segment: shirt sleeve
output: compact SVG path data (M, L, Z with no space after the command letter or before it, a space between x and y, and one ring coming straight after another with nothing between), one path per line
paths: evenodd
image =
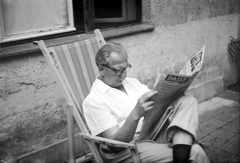
M118 123L114 116L108 108L102 101L97 98L93 98L90 96L84 100L83 105L84 116L88 126L90 130L92 135L98 135L104 131L110 128L118 125Z

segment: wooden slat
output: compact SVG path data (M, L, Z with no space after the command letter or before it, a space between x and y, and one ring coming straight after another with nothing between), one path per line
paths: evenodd
M76 163L75 154L75 148L74 144L75 144L74 138L74 134L73 119L73 108L71 107L70 106L67 110L67 119L68 133L69 149L69 158L70 156L69 162L72 163Z
M90 40L85 40L85 42L87 46L89 56L90 60L90 64L92 67L94 72L93 79L94 80L96 79L94 78L98 75L98 71L95 65L95 56L94 52L92 48L92 44L91 44Z
M106 42L101 33L99 29L95 29L97 30L94 30L94 32L97 37L98 38L99 38L101 46L100 47L104 45L105 43L106 45Z
M78 54L78 60L80 64L83 76L83 80L85 80L87 91L83 91L87 93L84 93L84 94L85 98L86 96L90 91L91 87L91 84L87 68L86 69L86 65L84 61L83 54L81 50L80 46L78 42L75 42L74 45Z
M73 56L70 53L68 48L67 45L63 45L61 46L63 50L63 51L65 54L68 65L70 69L71 74L73 78L73 81L71 81L72 84L70 85L75 86L78 88L71 91L74 91L72 92L73 96L76 95L80 96L81 97L76 97L77 99L81 99L83 100L85 98L83 94L83 90L82 90L78 76L76 71L78 71L75 68L74 63L71 56Z
M85 64L86 66L86 68L88 72L90 83L94 83L93 82L95 79L96 78L95 73L93 69L94 69L93 65L91 65L91 60L89 54L90 56L88 49L88 47L87 47L85 42L79 42L83 56L84 62L89 64Z
M94 40L92 39L90 39L90 41L92 45L92 49L94 53L94 59L96 55L98 50L101 48L99 47L103 47L102 46L100 42L100 38L98 37L94 38ZM95 61L93 65L95 66Z
M92 154L93 154L95 159L97 163L104 163L103 159L101 157L100 153L99 153L97 145L92 141L87 139L85 139L88 145L91 150Z
M88 84L92 85L91 84L86 82L84 79L85 78L83 74L83 70L81 64L81 62L79 62L79 58L81 55L78 51L74 44L76 43L74 42L75 43L67 44L67 45L69 49L70 55L71 53L72 66L74 66L77 75L74 76L79 79L77 80L79 81L75 81L75 84L79 86L76 86L81 88L80 90L82 91L77 90L73 90L77 93L80 94L81 99L80 97L78 100L80 106L82 102L86 96L89 92L90 91L86 89L86 88ZM85 64L84 61L83 63ZM80 50L80 47L79 48Z
M63 86L65 82L66 84L66 90L64 91L68 92L69 104L72 105L73 109L73 111L75 119L77 122L80 129L83 133L89 133L89 131L85 125L85 122L83 120L83 113L81 108L81 104L77 101L82 99L79 98L79 100L74 93L72 86L69 81L69 78L73 78L72 77L70 74L69 69L63 69L63 63L62 63L59 58L64 53L59 51L58 50L59 54L58 52L59 55L56 54L56 48L51 48L54 53L53 53L55 57L57 62L58 62L58 65L62 71L58 73L62 73L63 82L64 80ZM66 72L67 73L69 73L67 78ZM67 66L65 65L64 67L66 68ZM64 60L64 58L61 59Z
M50 48L53 53L54 57L56 61L55 61L57 65L55 65L60 67L57 69L56 69L58 76L61 80L61 84L65 91L68 99L69 99L68 102L71 103L72 103L71 98L74 98L74 101L77 101L77 97L71 95L73 91L73 89L77 89L75 88L77 87L73 88L72 89L73 85L71 85L69 81L71 81L72 76L70 75L69 68L67 68L68 64L67 66L66 63L60 61L65 59L66 60L64 55L63 54L63 50L62 52L61 47L57 46L56 47L52 47ZM79 107L80 109L80 107L79 103L77 107ZM61 56L61 60L60 58ZM68 77L67 75L68 73ZM63 57L65 58L62 58Z
M81 135L82 136L88 140L90 140L99 144L102 143L116 147L127 148L131 149L135 149L136 148L135 144L127 143L123 142L110 139L109 139L102 137L96 136L85 134L80 133Z
M66 84L60 84L65 82L63 80L62 78L58 72L57 68L55 66L56 64L54 60L52 59L51 54L51 53L53 54L52 50L51 49L47 49L43 41L39 41L38 44L41 49L42 52L50 67L53 72L55 72L54 74L56 77L57 83L59 83L61 88L62 89L66 91L62 91L66 100L68 101L66 102L69 102L69 98L67 97L69 97L66 86L64 85Z
M73 89L70 86L69 82L63 79L66 79L65 71L61 71L61 69L62 69L62 65L59 60L58 55L56 53L55 49L51 47L52 48L50 48L53 53L55 60L54 62L54 60L51 62L55 64L53 65L59 66L60 69L57 69L55 66L55 71L58 76L58 77L60 80L60 86L66 91L63 91L63 92L68 100L68 104L73 107L73 114L76 121L81 131L81 132L90 134L89 133L89 132L85 125L85 123L82 119L81 115L78 108L81 108L81 106L75 103L71 97L76 98L75 96L71 96L70 94L70 90L68 89ZM77 99L74 100L77 101Z

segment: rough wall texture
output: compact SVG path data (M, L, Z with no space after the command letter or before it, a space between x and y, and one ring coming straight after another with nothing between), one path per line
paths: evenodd
M1 59L0 64L0 107L1 111L0 118L0 160L4 158L6 159L18 155L37 149L66 137L66 132L64 132L66 124L66 117L63 109L65 104L65 101L62 96L58 86L54 80L45 60L40 53L23 57L19 57Z
M151 20L155 25L160 26L166 26L179 24L186 23L192 21L204 19L214 17L236 13L236 12L239 13L240 5L238 0L183 0L146 0L148 1L143 1L144 7L144 16L143 18L147 20Z
M227 51L227 45L230 40L230 35L238 39L239 21L239 14L231 14L233 15L228 15L210 18L172 26L158 27L151 33L147 33L131 36L108 40L118 42L126 46L129 53L129 60L133 65L133 67L129 73L130 76L135 76L145 83L146 83L151 87L155 78L157 73L174 72L178 72L191 55L192 55L202 47L206 47L205 51L204 70L199 74L195 83L203 82L207 80L210 80L219 76L224 76L225 85L228 85L236 81L237 73L237 68L234 62L230 58Z
M133 76L138 78L151 88L157 73L178 72L189 57L195 52L205 45L206 49L204 65L204 69L198 76L195 84L222 76L226 85L233 84L236 80L237 68L228 55L227 50L230 35L239 39L240 18L239 11L240 0L181 0L143 0L143 19L151 22L156 25L154 31L135 35L121 37L114 39L109 39L106 41L114 41L123 44L127 49L129 53L129 61L133 66L128 76ZM51 73L49 68L40 52L36 53L17 57L4 58L0 60L0 145L0 162L23 154L58 141L67 137L66 130L65 101L62 94Z

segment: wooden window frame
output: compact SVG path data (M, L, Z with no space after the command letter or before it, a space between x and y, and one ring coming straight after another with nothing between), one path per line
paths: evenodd
M94 0L83 0L84 8L84 20L85 32L87 33L92 32L95 28L96 30L96 23L99 21L95 21L96 19L95 20L94 9ZM142 6L142 0L138 0L140 1L137 1L136 6L136 20L132 22L137 23L141 23L142 15L142 10L141 12ZM122 4L124 5L127 3ZM125 0L123 1L127 2Z
M4 26L2 10L2 1L0 1L0 43L3 43L15 41L27 39L34 38L38 37L51 35L63 33L73 31L77 30L76 29L74 26L73 11L72 4L72 0L66 0L67 4L67 9L69 24L67 27L51 28L49 28L49 31L44 31L38 30L31 32L27 32L21 35L17 36L13 35L15 36L10 37L6 36L4 30Z
M94 16L94 20L96 23L101 22L122 22L127 20L126 13L126 0L121 0L122 2L122 17L114 18L95 18ZM93 11L95 11L94 9Z

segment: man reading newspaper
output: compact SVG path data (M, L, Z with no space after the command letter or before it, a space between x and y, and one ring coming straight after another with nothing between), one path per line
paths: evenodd
M156 108L155 103L159 103L158 100L162 101L161 93L157 91L161 82L156 83L156 90L149 90L148 87L142 84L135 78L126 77L128 71L130 70L131 66L128 62L128 58L127 53L123 46L117 43L108 43L101 48L96 55L95 59L100 75L96 79L92 86L90 93L86 98L83 103L84 116L92 134L115 140L131 143L136 143L137 148L140 158L143 163L153 163L168 162L181 163L190 161L191 162L208 163L209 161L204 151L199 145L195 143L198 124L198 104L195 98L183 95L178 97L172 101L163 96L167 101L171 101L172 113L169 117L169 120L162 126L160 131L157 132L154 140L148 136L143 136L139 139L141 133L147 133L142 129L139 136L137 130L142 118L147 119L148 115L153 111L160 115ZM102 143L99 148L101 155L106 162L116 163L121 162L128 163L132 162L130 149L122 149L110 147ZM168 106L164 102L163 106L159 105L158 109L165 111ZM144 125L148 125L145 121L144 119ZM158 116L158 120L162 119ZM168 87L169 85L164 85Z

